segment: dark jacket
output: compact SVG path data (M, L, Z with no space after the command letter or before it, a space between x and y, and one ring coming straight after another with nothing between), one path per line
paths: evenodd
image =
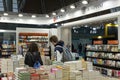
M65 46L64 45L64 42L63 41L59 41L55 46L55 51L58 50L61 54L63 51L62 47ZM61 47L57 47L57 46L61 46Z
M25 56L25 60L24 63L30 67L33 67L35 62L38 61L39 61L42 66L43 64L43 63L39 52L35 52L31 53L32 52L27 52Z

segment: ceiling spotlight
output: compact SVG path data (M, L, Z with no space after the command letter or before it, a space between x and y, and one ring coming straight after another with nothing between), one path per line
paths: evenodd
M98 39L101 39L102 37L103 36L98 36Z
M83 0L82 3L83 4L88 4L88 1L87 0Z
M7 16L8 16L8 13L5 13L2 15Z
M88 27L88 25L83 26L86 27Z
M64 12L65 12L65 9L62 9L59 11Z
M47 15L46 15L47 18L51 16Z
M64 26L63 22L61 25Z
M22 17L23 17L23 14L20 14L17 16Z
M96 28L93 28L93 30L96 30Z
M71 5L70 7L71 9L75 9L75 5Z
M57 14L54 12L51 14L55 16Z
M55 24L55 26L58 26L58 24Z
M36 15L33 15L30 17L35 18L36 18Z

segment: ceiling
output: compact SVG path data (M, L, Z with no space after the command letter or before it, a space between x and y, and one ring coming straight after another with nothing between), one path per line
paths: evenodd
M66 7L72 4L78 5L77 6L80 5L81 7L81 4L77 4L79 5L75 4L78 2L80 2L83 0L0 0L0 11L11 12L19 12L26 13L41 14L48 14L52 12L60 9L64 7ZM97 0L87 0L90 2L99 1ZM103 0L98 0L101 1Z
M23 2L22 1L22 6L18 6L20 7L19 10L20 12L29 13L45 14L46 14L59 9L63 7L67 6L76 2L81 1L79 0L24 0L26 1L22 0Z

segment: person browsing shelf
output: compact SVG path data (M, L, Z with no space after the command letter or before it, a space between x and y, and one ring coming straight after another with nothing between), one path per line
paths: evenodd
M61 39L59 42L57 36L54 35L50 37L50 42L55 46L54 53L55 51L54 58L55 60L59 62L61 62L62 58L63 47L62 49L63 45L64 47L64 43ZM59 47L60 46L62 47Z

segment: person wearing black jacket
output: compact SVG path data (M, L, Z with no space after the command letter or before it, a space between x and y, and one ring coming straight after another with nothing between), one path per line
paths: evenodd
M27 52L25 56L25 60L24 63L30 67L33 67L35 62L38 61L39 61L42 66L43 64L43 62L41 58L40 52L38 51L38 47L36 43L34 43L34 42L30 44L29 49Z

